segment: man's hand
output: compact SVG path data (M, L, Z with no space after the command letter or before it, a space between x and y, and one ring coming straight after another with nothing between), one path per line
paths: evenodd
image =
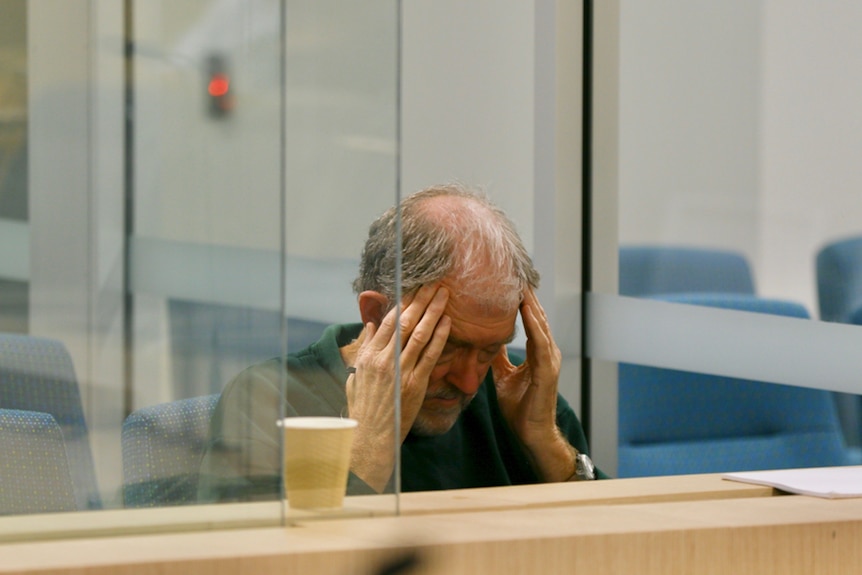
M397 340L396 311L394 307L386 315L378 327L370 322L366 325L355 361L356 372L348 378L346 391L350 418L358 420L352 452L351 471L379 493L385 488L394 468L395 440L395 376L394 371L396 346L400 347L401 392L400 403L401 409L399 446L409 432L424 400L430 375L447 341L451 324L450 318L443 315L449 296L448 289L436 285L421 287L411 299L405 298L400 315L401 339Z
M548 320L533 290L526 290L520 310L527 338L526 359L520 366L515 367L509 360L505 348L493 359L492 368L499 403L505 419L520 440L531 459L534 467L540 478L547 482L564 481L574 474L574 459L576 452L562 435L556 424L556 412L558 385L561 362L561 353L552 336Z

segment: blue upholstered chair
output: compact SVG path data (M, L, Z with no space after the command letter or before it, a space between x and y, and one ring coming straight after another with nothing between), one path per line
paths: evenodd
M862 305L860 307L853 311L848 314L847 323L858 325L862 325Z
M817 253L815 262L820 320L862 325L862 236L834 240L824 245ZM862 396L843 393L835 394L841 423L848 442L858 452L862 452Z
M619 477L626 477L841 465L850 463L844 444L831 392L721 376L626 364L619 365ZM671 301L802 318L810 317L802 304L747 295L721 294L691 294L660 298Z
M862 305L862 236L833 241L823 246L816 255L816 276L820 317L823 321L847 322L850 314Z
M840 419L851 454L854 464L862 464L862 396L849 394L838 394L837 405ZM846 318L846 323L862 326L862 305L856 309L849 312Z
M0 509L0 515L74 511L80 508L77 501L62 431L54 418L46 413L18 410L0 409Z
M619 251L619 295L641 297L660 294L706 292L734 293L751 294L755 293L754 278L749 264L744 255L733 251L703 248L664 246L622 246Z
M77 506L80 510L101 508L102 504L96 478L88 431L84 415L79 388L71 358L63 343L52 339L25 335L0 333L0 408L46 413L52 416L62 431L74 486Z
M146 407L133 412L125 421L122 428L122 443L124 486L124 502L127 507L149 507L193 503L196 499L199 466L208 438L210 420L220 395L215 394Z

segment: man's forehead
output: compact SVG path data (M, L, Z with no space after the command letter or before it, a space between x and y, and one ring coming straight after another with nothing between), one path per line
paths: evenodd
M456 307L447 307L445 312L451 320L450 334L448 339L449 343L469 347L483 348L510 343L516 337L517 323L517 312L484 314L478 313L464 313L464 310Z
M480 349L489 347L509 344L515 339L516 331L513 327L509 335L501 339L488 339L480 341L477 340L467 339L450 334L447 340L447 343L458 347L469 348L480 348Z

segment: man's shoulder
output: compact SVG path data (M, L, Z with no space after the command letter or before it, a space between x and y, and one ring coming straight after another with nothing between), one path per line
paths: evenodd
M285 367L285 361L280 358L274 358L257 363L246 368L234 377L228 384L222 394L228 393L231 388L253 385L258 386L279 386Z

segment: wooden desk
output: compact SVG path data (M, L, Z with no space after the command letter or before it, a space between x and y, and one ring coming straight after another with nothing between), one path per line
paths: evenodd
M771 496L774 490L767 487L722 480L719 474L621 479L594 482L545 484L522 486L407 493L401 494L400 515L412 515L532 508L550 508L576 505L628 503ZM314 519L327 519L323 514L284 510L280 501L258 503L192 506L125 510L121 509L74 513L46 514L0 517L0 543L129 534L138 534L281 526L283 514L291 524ZM395 495L348 497L345 511L333 515L353 517L394 516Z
M373 573L376 565L406 553L416 553L423 574L454 574L563 573L668 575L697 573L742 575L858 573L862 570L862 499L829 500L798 496L579 506L318 521L288 527L11 544L0 546L0 571L7 573L30 573L41 570L69 574L148 573L195 575L199 573Z
M441 513L429 513L436 494L409 494L402 502L408 514L397 517L300 520L291 526L0 544L0 573L33 573L39 571L74 574L147 573L195 575L199 573L374 573L376 565L406 553L416 553L421 568L404 573L443 574L567 573L616 574L732 573L736 574L862 573L862 499L829 500L798 496L765 497L769 490L753 492L738 484L707 476L690 476L690 488L679 484L683 496L660 488L683 479L661 478L607 481L611 487L590 487L597 492L587 493L581 484L527 488L437 493ZM454 510L462 501L472 501L469 512ZM497 509L488 508L491 500L502 501ZM555 498L569 503L547 506ZM711 488L715 497L704 498Z

